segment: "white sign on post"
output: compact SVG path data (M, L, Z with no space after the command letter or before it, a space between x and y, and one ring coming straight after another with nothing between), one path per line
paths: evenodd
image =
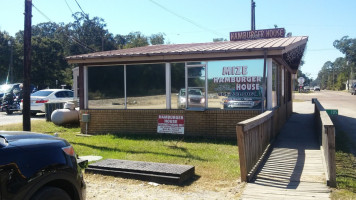
M298 80L299 85L303 86L303 84L305 81L306 80L302 77L299 77Z
M158 117L158 121L157 132L160 133L181 134L184 134L184 118L183 116L175 115L159 115Z

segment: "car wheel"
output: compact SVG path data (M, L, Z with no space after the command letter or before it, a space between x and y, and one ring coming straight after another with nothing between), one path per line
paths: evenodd
M13 114L13 111L7 110L6 109L6 113L9 115Z
M45 187L43 188L37 192L35 194L31 199L32 200L71 200L70 196L63 190L59 188L55 187Z

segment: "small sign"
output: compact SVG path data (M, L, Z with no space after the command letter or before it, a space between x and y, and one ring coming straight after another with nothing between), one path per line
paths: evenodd
M299 86L303 86L303 83L299 83Z
M303 77L299 77L298 79L298 83L301 84L302 84L306 81L305 80Z
M158 121L157 132L160 133L180 134L184 134L184 116L178 115L159 115L158 117Z
M325 109L325 110L329 116L338 116L338 109Z
M277 38L279 38L285 37L285 29L283 28L277 28L273 29L266 29L258 30L246 31L234 32L230 32L230 41L250 40L255 39Z

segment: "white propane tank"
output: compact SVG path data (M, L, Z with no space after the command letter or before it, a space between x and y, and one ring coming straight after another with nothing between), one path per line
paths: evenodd
M72 123L78 123L79 121L79 111L78 111L74 109L73 110L67 109L56 109L51 115L51 120L54 124L59 125L67 124Z

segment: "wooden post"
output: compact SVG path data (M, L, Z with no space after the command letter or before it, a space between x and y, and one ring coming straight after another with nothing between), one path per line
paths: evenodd
M247 180L247 175L248 175L246 163L245 146L245 141L243 129L243 126L237 125L236 129L237 133L238 147L239 151L240 169L241 181L246 182Z
M336 172L335 153L335 128L334 126L331 126L327 127L326 135L328 144L328 150L327 148L328 154L328 162L329 180L329 186L332 187L336 187Z

